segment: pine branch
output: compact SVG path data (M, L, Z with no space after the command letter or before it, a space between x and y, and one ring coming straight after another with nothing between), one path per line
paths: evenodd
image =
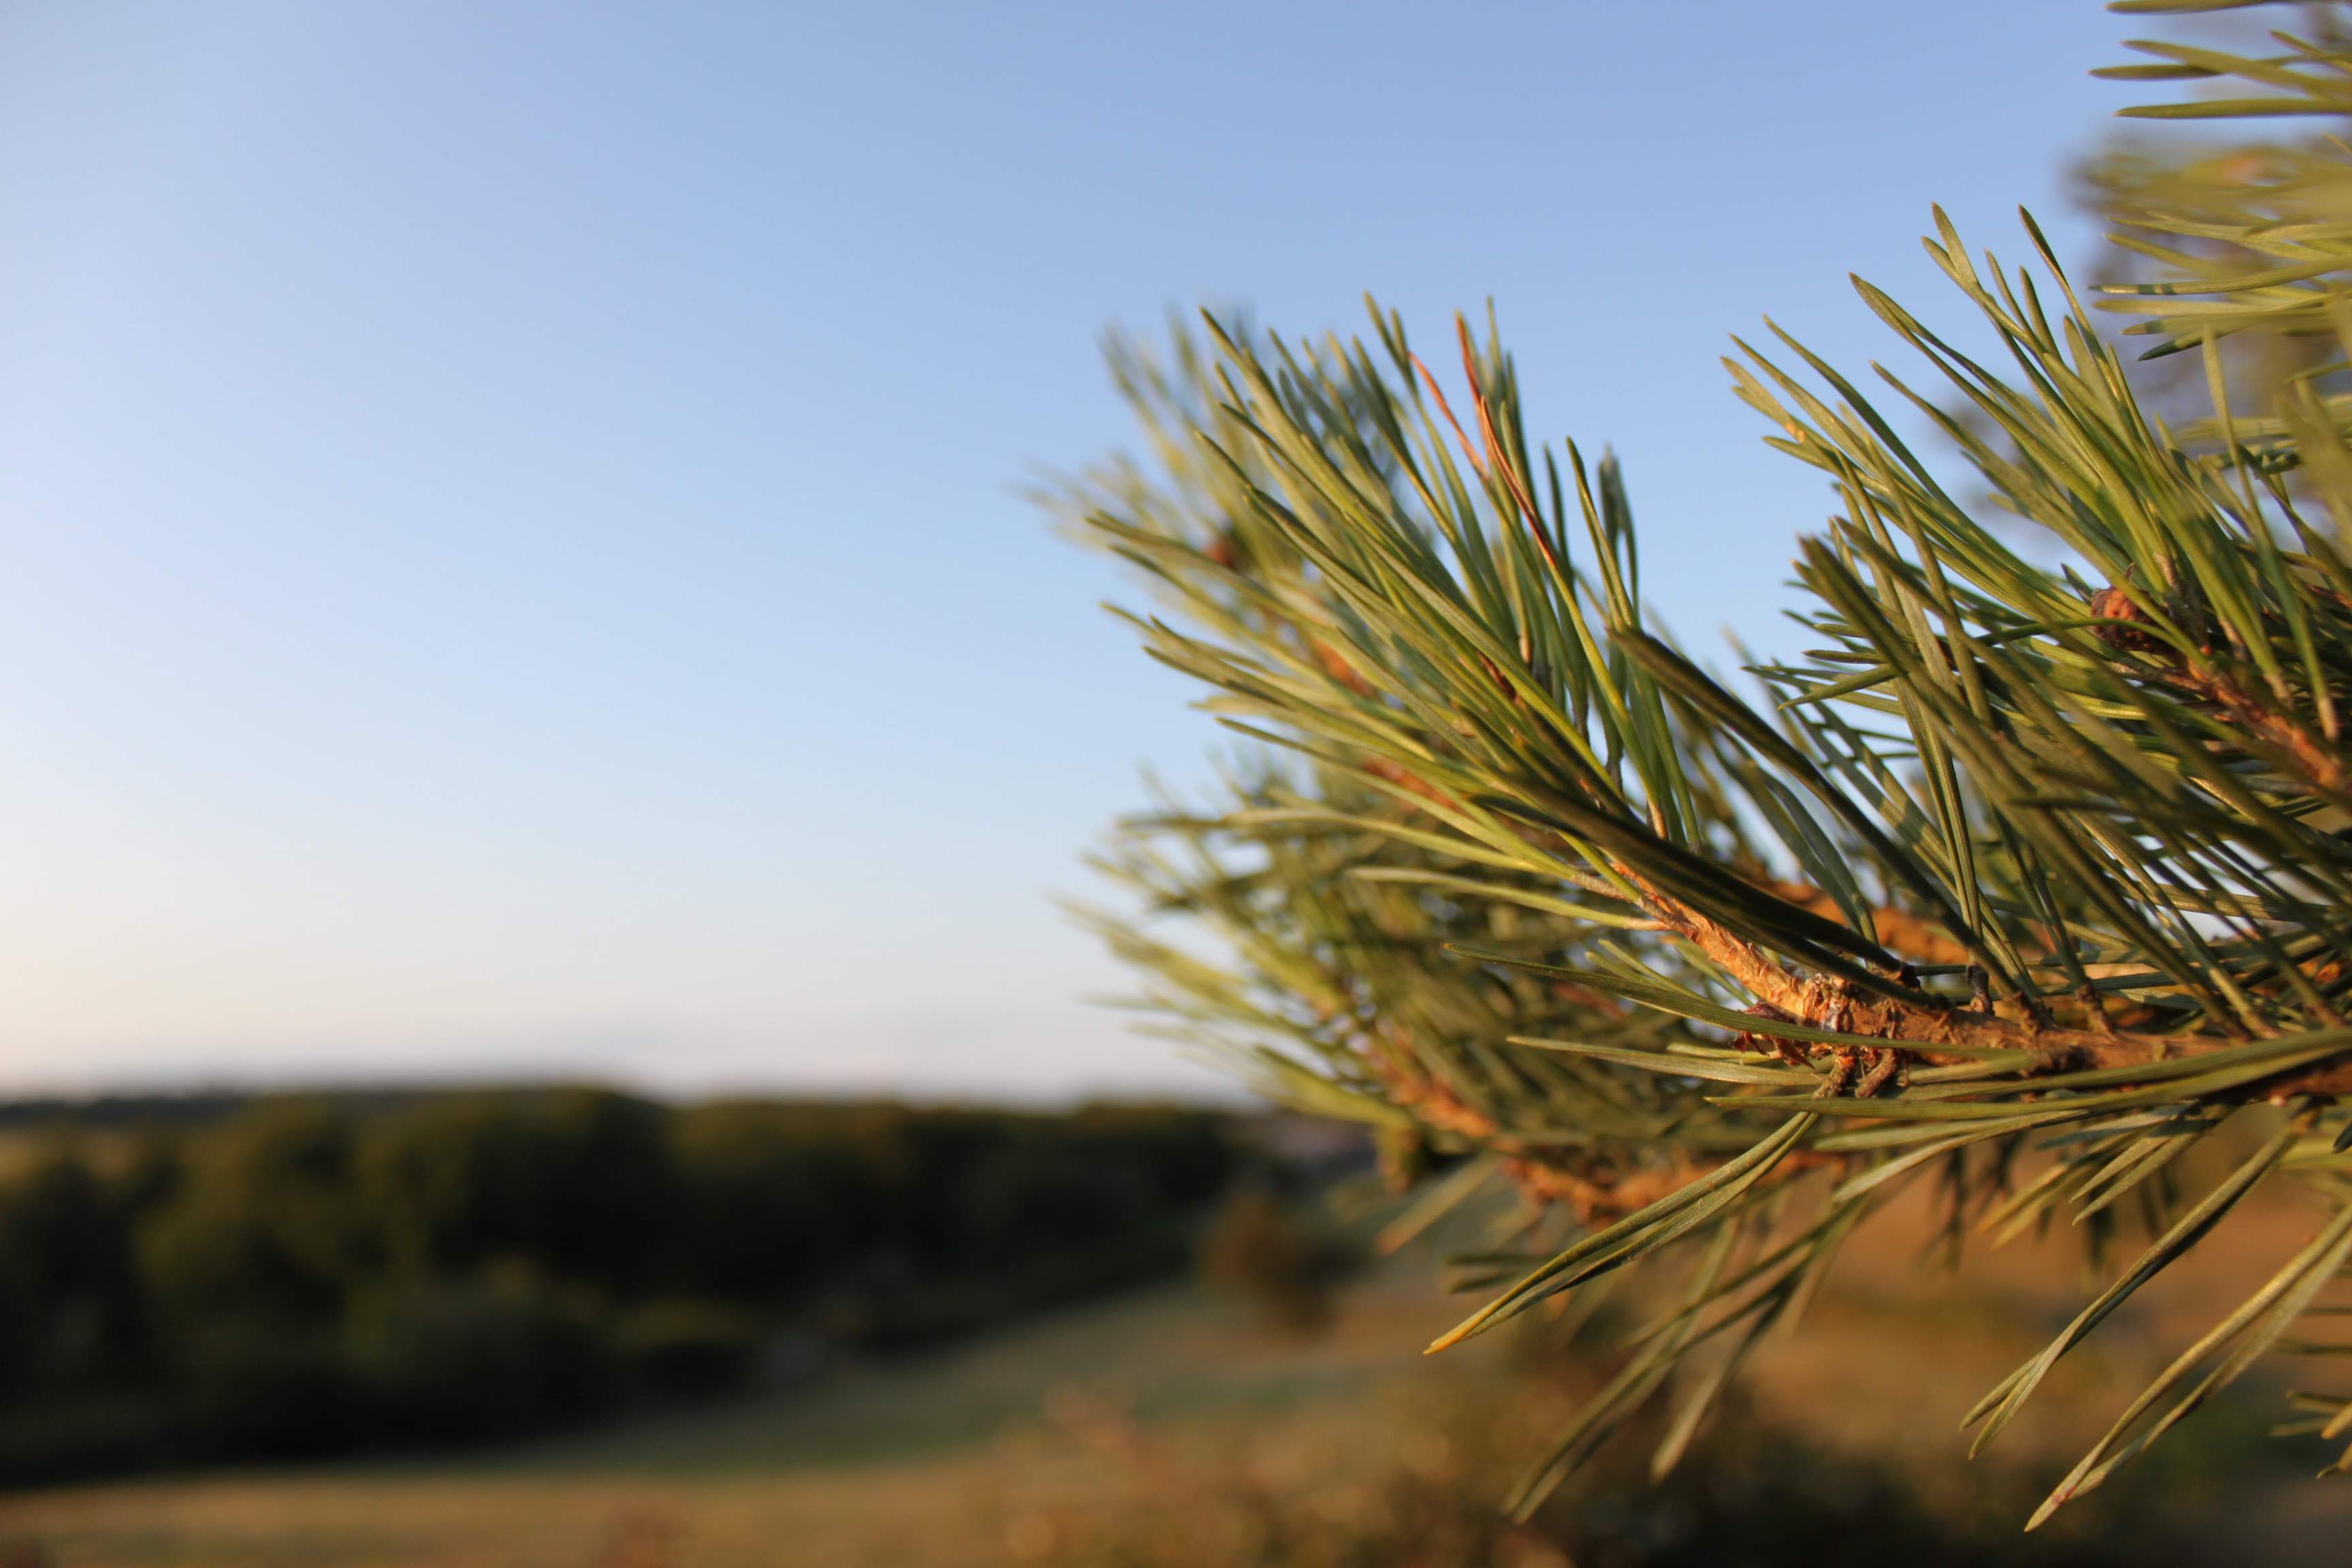
M1514 1503L1530 1507L1711 1340L1731 1347L1677 1418L1658 1463L1670 1465L1763 1328L1790 1320L1859 1222L1917 1181L1943 1181L1950 1237L2013 1235L2068 1208L2103 1233L2127 1195L2155 1227L2149 1248L2041 1356L1988 1397L1986 1440L2011 1420L2051 1364L2258 1192L2295 1181L2328 1210L2313 1241L2143 1395L2053 1500L2086 1490L2262 1353L2325 1342L2288 1337L2352 1258L2352 760L2338 710L2352 671L2352 151L2322 140L2128 156L2102 176L2128 274L2101 301L2203 369L2200 418L2162 417L2028 218L2033 269L1974 258L1939 211L1928 252L2010 363L1998 374L1865 282L1861 298L1926 366L1923 387L1878 373L1938 454L1916 452L1859 386L1785 334L1726 363L1776 447L1824 477L1836 510L1794 562L1817 648L1727 685L1650 623L1626 486L1616 464L1532 447L1498 336L1456 322L1461 384L1450 389L1376 307L1368 339L1297 345L1213 319L1175 336L1172 363L1124 340L1111 357L1153 454L1068 480L1055 499L1075 529L1127 561L1158 602L1135 629L1251 745L1215 800L1134 820L1100 860L1145 912L1096 922L1145 980L1145 1005L1292 1103L1372 1125L1400 1181L1436 1178L1416 1231L1498 1173L1550 1215L1551 1256L1526 1260L1444 1345L1630 1267L1695 1258L1689 1282ZM2220 83L2223 96L2157 106L2168 117L2352 115L2352 48L2335 9L2264 56L2148 43L2126 79ZM2199 1194L2173 1194L2182 1152L2249 1121L2267 1130L2260 1157ZM2307 1393L2299 1431L2352 1431L2341 1395ZM1224 948L1153 935L1164 918Z

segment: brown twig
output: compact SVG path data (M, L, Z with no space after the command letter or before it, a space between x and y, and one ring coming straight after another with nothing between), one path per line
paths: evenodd
M1488 402L1479 384L1474 349L1465 322L1457 319L1465 367L1487 457L1485 460L1473 447L1433 373L1416 354L1408 356L1444 417L1454 432L1468 463L1482 480L1491 483L1498 473L1517 505L1536 544L1553 572L1565 578L1565 569L1540 522L1539 514L1496 437Z

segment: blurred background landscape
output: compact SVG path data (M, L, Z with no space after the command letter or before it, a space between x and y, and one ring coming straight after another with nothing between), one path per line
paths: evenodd
M1879 352L1846 274L1933 300L1916 237L1940 200L1970 234L2006 235L2025 201L2069 257L2091 250L2065 156L2099 138L2118 22L2093 4L1406 6L27 4L0 6L0 489L13 544L0 604L0 1565L1486 1564L2342 1563L2352 1501L2296 1484L2319 1460L2267 1436L2280 1391L2252 1379L2144 1466L2029 1541L2015 1525L2183 1324L2209 1321L2232 1256L2200 1257L2064 1367L2004 1456L1961 1464L1960 1413L2081 1305L2080 1247L2023 1239L1965 1291L1933 1267L1937 1219L1853 1261L1684 1468L1653 1487L1638 1444L1517 1526L1496 1501L1601 1376L1622 1302L1423 1360L1418 1347L1465 1314L1440 1266L1513 1218L1499 1194L1423 1233L1366 1137L1266 1108L1097 1002L1122 976L1054 903L1148 767L1186 780L1215 734L1097 606L1119 578L1052 533L1021 488L1129 438L1095 341L1215 300L1296 333L1352 327L1365 287L1419 324L1495 300L1528 373L1534 427L1616 447L1654 545L1648 593L1698 637L1727 624L1769 652L1790 541L1825 504L1812 476L1765 450L1715 356L1766 310L1837 363ZM2282 1206L2231 1245L2283 1252L2300 1218ZM1833 148L1837 191L1790 190L1785 171Z
M2051 1407L1993 1458L1960 1464L1956 1427L1971 1401L2076 1310L2088 1274L2074 1237L2014 1242L1967 1285L1933 1266L1939 1222L1925 1202L1906 1205L1891 1247L1856 1246L1801 1338L1769 1349L1690 1462L1654 1486L1637 1440L1518 1526L1497 1500L1605 1373L1635 1301L1578 1292L1579 1321L1548 1312L1439 1359L1413 1353L1465 1310L1434 1287L1439 1257L1474 1252L1518 1206L1499 1195L1415 1237L1360 1137L1291 1116L1132 1107L1025 1114L745 1100L670 1108L594 1090L25 1106L8 1132L0 1221L0 1562L20 1564L1269 1563L2337 1563L2352 1500L2306 1482L2324 1448L2270 1438L2280 1390L2252 1379L2123 1479L2030 1539L2016 1531L2034 1498L2179 1341L2227 1304L2233 1270L2293 1248L2305 1219L2283 1198L2133 1305L2109 1341L2058 1368Z

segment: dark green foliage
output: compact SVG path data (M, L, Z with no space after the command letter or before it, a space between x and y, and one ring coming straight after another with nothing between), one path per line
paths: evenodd
M747 1310L700 1299L678 1298L652 1300L621 1314L614 1328L613 1344L629 1384L660 1398L693 1398L720 1394L740 1387L751 1377L765 1340L759 1316Z
M355 1185L377 1228L388 1264L396 1271L436 1275L468 1270L502 1258L527 1258L557 1277L593 1279L615 1289L636 1289L660 1277L681 1194L678 1171L660 1108L625 1097L583 1089L529 1096L481 1097L416 1105L371 1122L357 1153Z
M264 1106L180 1145L178 1178L140 1226L136 1241L156 1312L192 1333L203 1326L250 1322L257 1338L268 1339L272 1328L333 1321L341 1312L349 1283L360 1274L373 1244L355 1179L354 1126L347 1117L319 1105L288 1103Z
M142 1205L143 1170L130 1180L108 1180L63 1150L49 1150L19 1179L0 1215L0 1398L35 1401L54 1391L135 1381L147 1372L148 1309L131 1241L130 1217Z
M598 1298L584 1287L554 1285L529 1265L511 1263L467 1276L399 1279L359 1295L345 1326L345 1347L352 1373L371 1407L373 1430L384 1440L435 1442L479 1440L554 1426L609 1406L616 1389L615 1345Z
M673 1122L672 1142L682 1167L693 1288L719 1297L760 1300L802 1298L841 1277L883 1238L906 1236L923 1196L913 1188L910 1154L898 1131L904 1113L887 1107L822 1108L738 1102L705 1106L680 1112Z
M937 1338L1182 1265L1195 1220L1223 1185L1237 1158L1220 1117L1181 1110L1095 1109L1062 1115L738 1101L675 1110L609 1092L565 1090L257 1103L215 1121L12 1134L31 1156L0 1188L0 1484L143 1466L478 1441L555 1426L642 1401L705 1396L744 1386L778 1334L877 1345Z
M167 1426L162 1458L206 1461L247 1458L287 1459L348 1451L360 1445L367 1426L360 1375L348 1357L336 1321L298 1321L277 1316L226 1313L181 1322L166 1331L163 1352L171 1374L151 1402ZM60 1467L46 1462L20 1479L58 1479Z

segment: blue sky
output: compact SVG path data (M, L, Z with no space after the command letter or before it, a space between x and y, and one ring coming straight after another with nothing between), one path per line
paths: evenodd
M1495 298L1543 437L1615 446L1627 463L1654 603L1695 642L1727 623L1769 632L1793 535L1825 505L1811 477L1766 451L1715 361L1765 310L1856 370L1886 345L1844 283L1853 269L1947 315L1916 240L1940 199L1978 243L2020 252L2012 209L2032 203L2074 257L2094 237L2064 206L2063 170L2123 96L2086 78L2130 27L2085 0L1968 4L1100 5L19 4L0 17L0 1091L195 1082L573 1075L683 1093L746 1087L1053 1096L1211 1081L1081 999L1118 978L1047 901L1150 763L1183 775L1214 735L1097 609L1117 575L1052 535L1014 489L1038 465L1074 466L1124 438L1095 350L1100 330L1207 300L1243 301L1286 331L1352 327L1370 288L1428 339Z

